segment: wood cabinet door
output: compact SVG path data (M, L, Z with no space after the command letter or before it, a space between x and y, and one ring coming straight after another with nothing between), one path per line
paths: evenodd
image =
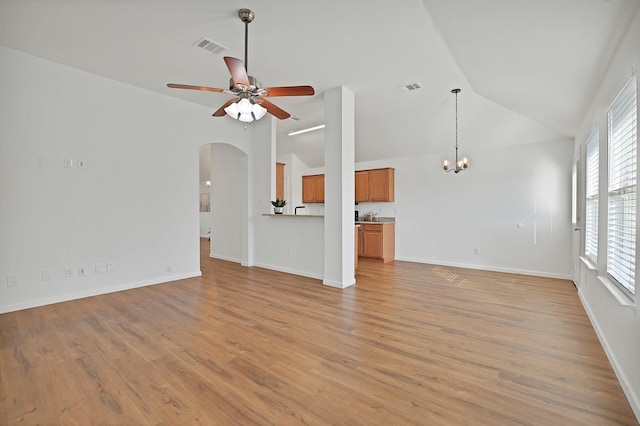
M313 203L315 200L315 196L314 192L315 188L314 180L314 176L302 176L302 203Z
M364 254L364 232L362 228L362 227L358 229L358 256L363 256Z
M325 187L324 183L325 179L324 178L324 174L322 175L316 175L314 181L314 198L316 203L324 203L324 195Z
M375 202L383 202L394 201L394 170L389 168L383 169L369 170L369 181L370 201Z
M364 233L363 256L365 257L378 258L382 258L383 239L382 230L378 230L374 231L365 229Z
M369 192L368 185L369 187L368 171L355 171L355 202L364 202L368 201Z
M284 171L285 163L276 163L276 198L281 200L285 198L284 191Z

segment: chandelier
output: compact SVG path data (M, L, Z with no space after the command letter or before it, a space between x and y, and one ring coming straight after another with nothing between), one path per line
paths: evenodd
M455 139L455 168L450 168L450 163L448 159L443 160L443 168L445 172L449 172L454 171L456 174L467 169L469 165L469 160L467 157L463 157L460 161L458 158L458 95L462 89L454 89L450 92L455 94L456 101L455 102L455 124L456 128Z

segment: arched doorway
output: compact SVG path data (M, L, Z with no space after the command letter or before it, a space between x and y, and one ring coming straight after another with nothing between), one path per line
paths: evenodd
M208 144L200 148L200 187L208 190L210 205L210 213L201 213L201 236L202 229L206 228L210 239L210 257L241 263L246 263L247 251L247 203L248 197L247 154L231 144L220 142ZM208 219L208 223L203 224L202 221ZM205 186L208 179L210 186Z

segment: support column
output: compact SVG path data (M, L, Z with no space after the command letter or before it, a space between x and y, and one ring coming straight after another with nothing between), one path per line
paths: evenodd
M353 92L343 86L327 90L324 95L325 126L325 199L324 238L324 274L323 285L342 288L355 284L354 267L354 199L355 123L355 100Z
M275 191L275 181L276 129L275 117L268 115L262 119L245 126L245 137L248 142L248 159L246 166L248 195L246 208L247 214L246 226L243 230L243 237L246 242L246 253L243 253L243 266L253 266L255 261L256 246L255 242L261 236L257 235L257 223L263 220L262 213L270 210L270 202Z

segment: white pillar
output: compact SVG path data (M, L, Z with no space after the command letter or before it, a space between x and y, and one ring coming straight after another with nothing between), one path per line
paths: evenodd
M262 119L246 125L245 136L248 140L248 157L246 167L248 192L246 209L247 213L246 227L243 231L246 247L243 257L242 266L254 266L255 259L256 223L264 219L261 214L270 211L270 202L275 191L276 118L268 114Z
M324 274L323 285L342 288L355 284L354 267L354 202L355 198L354 187L355 134L354 115L355 101L353 92L343 87L338 87L326 91L324 95L325 125L325 207L324 230Z

